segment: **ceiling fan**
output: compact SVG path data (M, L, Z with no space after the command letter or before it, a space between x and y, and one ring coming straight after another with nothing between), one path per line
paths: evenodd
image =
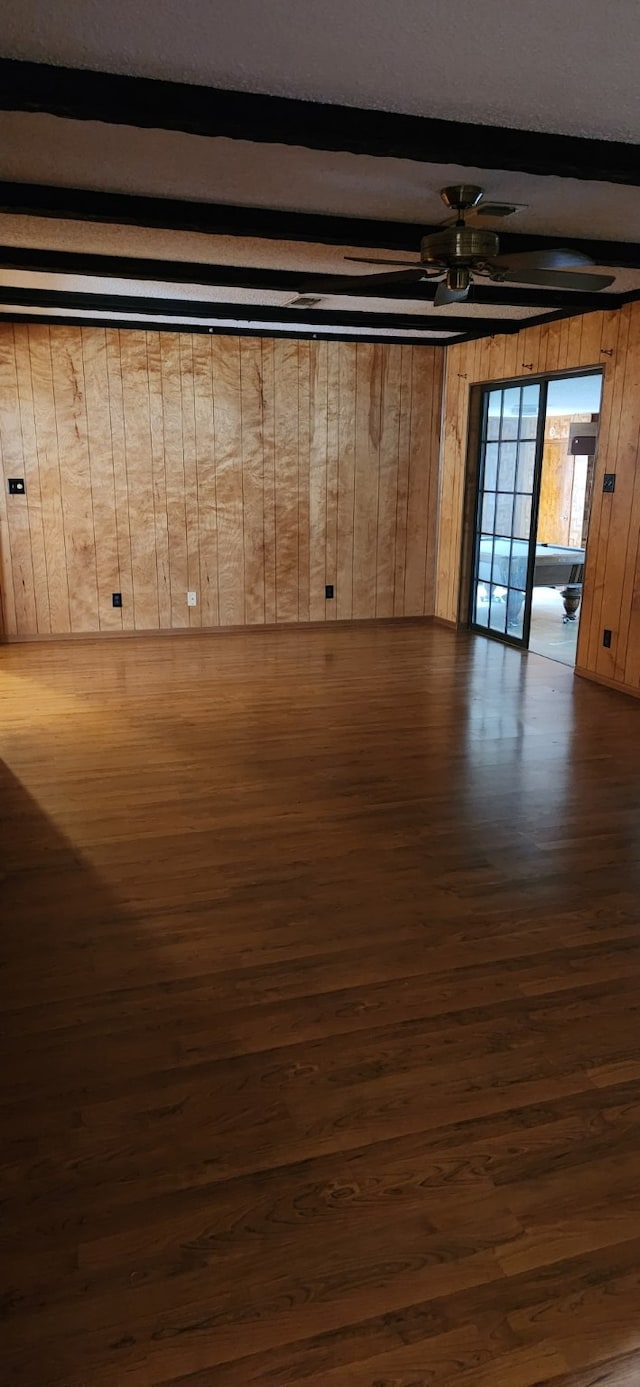
M583 268L595 264L589 256L573 250L558 248L529 252L499 254L499 237L494 231L467 224L469 218L480 214L501 215L504 211L483 203L483 189L474 185L459 184L443 188L440 195L446 206L455 211L455 216L439 229L423 237L420 246L420 260L413 265L405 260L379 259L351 256L344 258L362 264L403 266L397 272L320 281L304 287L303 297L314 292L337 293L370 286L373 295L378 285L419 283L433 279L440 281L434 299L434 307L468 299L475 276L487 278L493 282L527 284L589 292L605 289L614 282L614 276L584 272ZM294 301L294 306L309 306L303 302Z

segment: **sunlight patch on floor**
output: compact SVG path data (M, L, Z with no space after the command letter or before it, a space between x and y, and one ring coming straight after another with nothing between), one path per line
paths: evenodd
M561 662L571 666L575 666L579 621L569 622L562 621L565 615L563 601L559 590L547 588L534 588L533 595L529 647L532 652Z

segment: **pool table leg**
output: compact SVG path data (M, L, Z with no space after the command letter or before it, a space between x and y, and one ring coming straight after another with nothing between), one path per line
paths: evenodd
M561 590L561 595L563 599L565 614L564 621L576 621L581 599L581 588L573 586L568 586Z

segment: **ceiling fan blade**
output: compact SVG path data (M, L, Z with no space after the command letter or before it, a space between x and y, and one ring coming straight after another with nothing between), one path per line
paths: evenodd
M344 259L357 263L376 265L392 265L405 268L405 269L414 267L419 268L422 263L418 260L413 262L405 260L378 258L377 259L352 256L346 255Z
M315 279L305 283L298 292L303 293L318 293L336 295L361 292L369 296L373 295L377 286L414 283L419 284L428 277L422 269L410 269L405 271L368 275L360 275L356 277L338 275Z
M561 289L571 289L586 292L595 292L606 288L613 284L615 279L613 275L590 274L568 271L558 271L532 268L499 273L498 282L539 285Z
M567 269L573 266L577 268L595 264L590 256L574 250L558 247L550 249L517 253L506 253L493 258L491 262L503 266L508 270L526 267L555 270Z
M469 284L466 288L458 290L449 288L445 279L439 285L434 298L434 307L439 307L450 303L462 301L467 299L469 295L471 285Z

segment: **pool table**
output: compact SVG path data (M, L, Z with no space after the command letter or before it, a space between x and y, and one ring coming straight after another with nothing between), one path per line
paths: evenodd
M536 544L533 586L553 587L561 590L565 612L565 620L575 622L580 603L583 578L585 553L584 549L542 544ZM497 538L492 556L492 540L481 539L478 569L478 577L481 582L493 582L505 587L510 586L524 590L526 586L527 564L527 545L521 541L516 541L523 553L511 556L511 540Z

